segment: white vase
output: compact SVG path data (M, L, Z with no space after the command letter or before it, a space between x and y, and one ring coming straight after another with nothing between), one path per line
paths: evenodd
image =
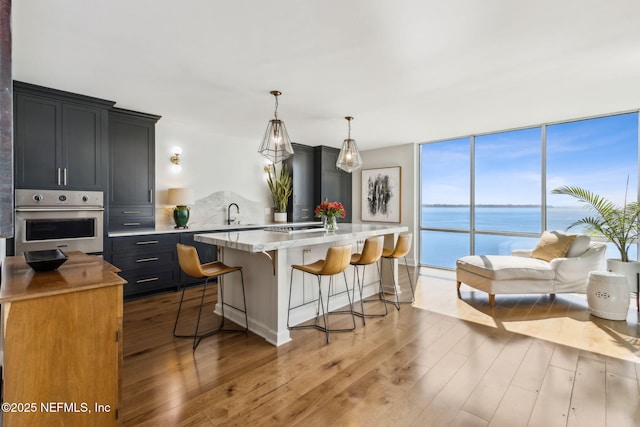
M627 284L628 284L630 293L634 293L638 292L638 274L640 274L640 261L633 261L623 262L619 259L607 259L607 270L624 276L627 278Z
M285 212L274 212L274 222L279 222L277 223L283 222L287 223L287 213Z

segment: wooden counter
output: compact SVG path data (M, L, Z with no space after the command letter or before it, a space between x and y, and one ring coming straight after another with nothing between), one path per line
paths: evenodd
M0 301L2 305L3 391L3 423L5 427L29 425L100 426L121 425L118 413L120 406L120 378L122 355L122 285L126 282L117 275L118 269L98 257L69 251L69 260L55 271L36 273L25 262L23 256L7 257L3 263L0 290Z

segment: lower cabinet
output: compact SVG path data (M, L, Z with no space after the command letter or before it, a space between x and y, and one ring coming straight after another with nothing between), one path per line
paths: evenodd
M178 286L179 276L179 270L176 249L180 234L159 234L135 236L115 237L109 239L110 251L110 263L122 270L119 275L129 282L124 285L124 298L165 290L174 289Z
M193 241L196 232L182 232L161 234L115 237L109 238L109 250L105 252L108 261L123 271L118 274L129 282L124 285L124 298L131 298L158 292L178 289L182 286L186 286L203 283L202 279L194 278L183 273L179 265L176 248L177 243L195 246L202 264L217 260L217 246ZM199 231L196 233L203 233L207 231Z

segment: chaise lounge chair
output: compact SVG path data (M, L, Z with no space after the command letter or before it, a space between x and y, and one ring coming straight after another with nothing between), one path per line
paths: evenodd
M585 293L588 275L592 271L602 270L602 266L606 247L604 243L590 241L590 237L582 235L568 235L558 232L545 232L534 250L514 250L511 255L473 255L459 258L456 263L457 295L461 299L460 286L464 283L474 288L488 293L490 306L493 307L496 294L577 293Z

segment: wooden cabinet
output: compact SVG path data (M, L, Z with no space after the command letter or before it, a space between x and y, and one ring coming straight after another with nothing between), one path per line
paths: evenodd
M155 205L154 201L155 179L155 124L160 116L120 109L112 108L109 113L109 183L108 206L109 212L107 229L111 231L143 229L153 228L155 224Z
M329 201L339 201L344 205L346 212L346 218L338 218L338 222L343 222L350 223L352 218L352 178L351 174L337 168L336 163L340 150L335 148L323 146L316 146L314 150L314 196L317 203L326 199Z
M14 82L14 114L15 184L16 188L87 190L103 190L102 170L103 160L106 156L106 143L108 136L108 109L113 106L113 102L38 86L20 82Z
M314 221L314 210L317 203L314 197L314 152L313 148L305 145L293 143L294 155L283 161L288 167L292 176L292 194L287 210L288 216L291 221L295 222Z
M176 248L179 238L179 233L157 234L109 238L109 262L123 271L119 274L129 282L124 288L124 298L170 289L176 289L179 281L179 269Z
M124 281L116 274L117 270L100 258L70 251L68 261L54 272L35 273L27 266L22 256L6 258L2 271L2 285L0 300L2 304L3 384L3 403L16 405L15 410L3 406L2 423L5 427L57 425L72 426L108 426L121 425L121 409L120 394L122 351L122 285Z

